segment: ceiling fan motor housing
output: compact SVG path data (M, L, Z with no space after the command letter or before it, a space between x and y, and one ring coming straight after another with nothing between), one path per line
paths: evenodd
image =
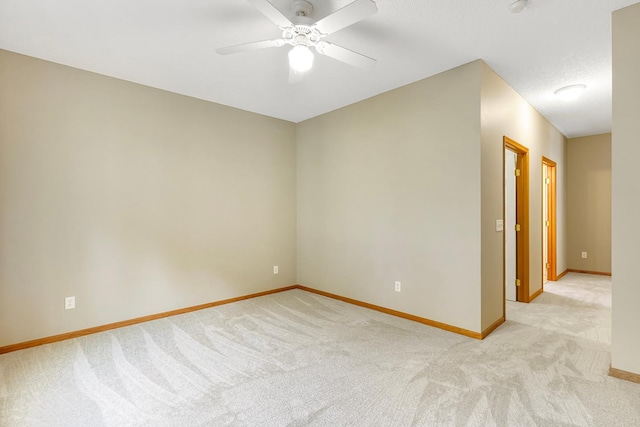
M300 45L309 46L315 46L320 41L323 36L318 30L311 26L307 25L297 25L283 29L283 33L282 37L285 42L294 46Z

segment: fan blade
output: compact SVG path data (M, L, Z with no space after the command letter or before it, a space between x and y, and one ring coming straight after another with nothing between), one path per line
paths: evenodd
M216 49L217 54L225 55L249 51L273 47L279 47L284 45L284 40L280 39L275 39L271 40L268 40L253 42L230 46L220 48Z
M350 50L338 45L322 41L316 48L319 53L330 57L355 67L367 70L373 69L377 62L376 60L356 52Z
M267 0L246 0L250 3L257 9L277 25L281 27L292 27L293 25L291 21L285 16L272 4Z
M356 0L328 16L315 23L314 26L322 33L326 35L330 34L353 24L377 12L377 7L373 0Z

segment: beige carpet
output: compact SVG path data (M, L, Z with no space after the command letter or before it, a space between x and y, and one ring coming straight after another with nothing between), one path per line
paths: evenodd
M610 279L572 274L557 283L546 284L546 292L530 305L508 303L507 322L482 342L298 290L291 291L0 356L0 426L307 426L640 426L640 385L608 377L610 324Z

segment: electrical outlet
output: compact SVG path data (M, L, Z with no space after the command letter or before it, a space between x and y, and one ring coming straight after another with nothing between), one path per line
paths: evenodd
M74 309L75 307L75 296L71 296L69 297L65 297L65 310Z
M401 282L399 281L395 281L395 291L397 292L401 292Z
M279 273L279 268L276 264L276 266L273 266L273 273L274 275Z
M581 255L582 258L585 259L587 258L587 252L582 252Z

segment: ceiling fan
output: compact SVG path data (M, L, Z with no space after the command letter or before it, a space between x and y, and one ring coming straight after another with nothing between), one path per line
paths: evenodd
M246 0L282 29L282 38L247 43L215 49L217 53L224 55L261 49L289 45L293 47L288 53L291 73L290 80L294 81L313 66L314 56L310 48L315 48L316 52L358 68L370 69L375 66L376 60L351 50L324 40L326 36L353 24L377 12L377 6L373 0L355 0L335 12L316 22L308 16L313 13L313 6L308 0L294 0L292 4L294 15L291 20L283 14L268 0Z

